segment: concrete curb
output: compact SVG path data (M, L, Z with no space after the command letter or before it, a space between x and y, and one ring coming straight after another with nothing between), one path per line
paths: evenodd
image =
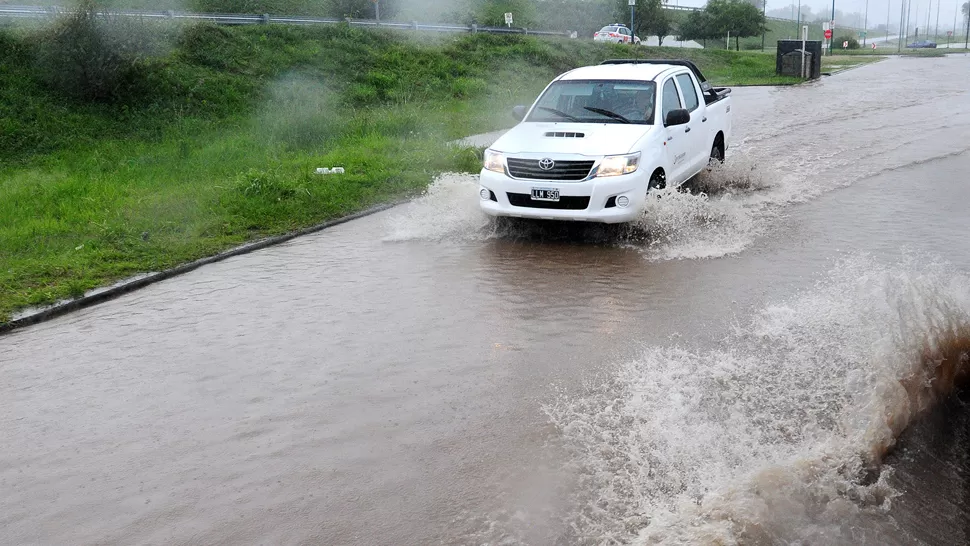
M407 202L406 199L369 208L360 212L289 233L260 240L239 246L224 252L181 265L167 270L136 278L82 297L49 306L38 311L0 324L0 335L27 326L44 322L65 314L111 300L122 295L161 281L187 273L205 265L221 261L228 258L249 253L285 242L306 235L321 231L325 229L386 210Z

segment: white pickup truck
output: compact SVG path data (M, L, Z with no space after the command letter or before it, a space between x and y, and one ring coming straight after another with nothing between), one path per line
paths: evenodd
M479 191L481 207L486 215L611 223L629 222L639 217L650 189L679 186L706 168L711 160L723 161L731 135L731 107L730 88L712 88L692 62L663 60L611 60L599 65L581 67L556 77L530 107L516 106L512 114L521 122L498 139L485 151Z

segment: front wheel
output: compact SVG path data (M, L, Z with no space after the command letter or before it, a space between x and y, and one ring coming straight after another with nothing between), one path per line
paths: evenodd
M653 189L661 190L666 188L666 177L664 171L658 170L652 174L648 184L648 192Z

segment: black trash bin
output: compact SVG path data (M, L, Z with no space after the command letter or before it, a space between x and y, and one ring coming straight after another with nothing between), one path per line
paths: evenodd
M780 75L784 75L788 73L787 68L791 68L793 62L792 58L801 59L798 53L802 47L802 40L780 40L777 42L776 65L776 74ZM818 40L807 40L805 43L806 57L806 71L809 79L817 79L821 77L822 41ZM797 71L794 75L798 76ZM800 61L798 64L800 70Z

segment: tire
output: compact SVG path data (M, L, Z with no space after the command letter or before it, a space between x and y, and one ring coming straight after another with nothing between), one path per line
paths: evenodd
M709 161L708 166L712 166L716 164L723 164L724 160L724 153L721 147L718 142L715 142L712 147Z
M666 177L664 172L660 170L656 170L651 176L650 180L648 184L648 193L653 189L659 189L661 190L666 188Z

